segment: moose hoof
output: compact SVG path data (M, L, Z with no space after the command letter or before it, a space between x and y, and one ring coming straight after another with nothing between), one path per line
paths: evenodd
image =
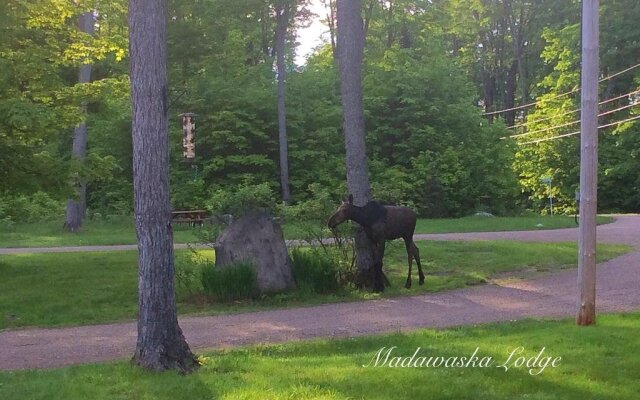
M405 288L408 289L410 289L412 285L411 281L409 280L407 280L405 284Z

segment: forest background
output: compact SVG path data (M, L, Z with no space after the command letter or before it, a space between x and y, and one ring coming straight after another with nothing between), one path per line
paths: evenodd
M579 130L580 5L578 1L471 0L393 1L363 1L366 42L363 82L369 164L374 198L415 208L422 217L455 217L483 211L506 216L526 211L548 212L548 197L552 195L558 211L574 212L579 162L578 134L556 138ZM218 210L240 194L260 202L281 203L275 38L286 8L286 118L290 192L293 205L325 196L336 200L346 193L342 120L335 53L333 1L326 0L325 15L313 15L306 0L169 0L169 98L172 208ZM126 2L122 0L8 0L0 3L0 219L7 223L51 219L64 215L67 199L75 197L80 182L86 183L87 213L92 218L132 214L132 159ZM640 123L634 120L640 113L640 3L635 0L610 0L601 5L601 125L609 125L600 132L599 211L632 212L640 211ZM328 23L328 43L317 47L300 66L298 32L318 17ZM196 160L186 163L182 151L182 122L179 113L196 113ZM72 153L74 130L83 121L87 127L87 155L79 158ZM81 14L94 15L94 32L84 32L77 26ZM78 72L82 65L92 65L90 82L79 83Z

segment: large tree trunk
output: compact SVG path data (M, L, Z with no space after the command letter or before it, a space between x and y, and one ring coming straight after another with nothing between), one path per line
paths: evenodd
M487 67L483 67L482 74L483 88L484 100L485 112L490 113L497 110L496 109L494 104L495 102L496 82L494 77ZM494 113L487 116L489 122L493 122L494 118Z
M130 74L131 84L135 219L139 253L139 299L138 338L133 361L142 367L158 371L173 369L186 372L195 368L197 364L178 324L176 309L174 271L173 236L171 224L171 209L169 193L168 154L168 97L166 37L167 0L129 0Z
M371 199L365 139L365 127L361 77L365 38L361 13L361 0L337 0L337 49L341 88L341 97L343 109L343 131L345 139L347 184L349 190L354 197L354 203L360 206L364 205ZM373 287L374 279L374 247L362 230L355 235L357 256L356 263L358 271L357 283L362 287ZM374 287L377 291L384 288Z
M71 232L77 232L81 227L86 211L86 181L83 176L79 176L74 188L76 197L68 199L67 203L64 229ZM87 146L87 127L86 122L82 121L74 130L72 150L72 157L76 158L80 163L84 163L86 158ZM93 12L88 12L81 15L79 21L79 28L83 32L93 35L94 31L94 17ZM79 74L78 81L80 84L90 82L92 68L91 64L83 64L79 69ZM86 115L86 103L83 103L81 108Z
M328 5L327 24L329 28L330 40L332 51L333 56L336 61L338 57L337 55L336 30L336 6L334 0L328 0Z
M505 109L511 109L515 107L515 101L517 89L517 77L518 71L517 66L517 62L514 60L509 70L507 70L504 93L503 105ZM515 110L503 112L502 116L505 120L507 126L514 126L517 111Z
M290 201L289 178L288 153L288 144L286 122L285 83L286 74L285 61L285 43L289 21L290 7L287 0L281 0L276 3L276 13L277 23L275 39L275 45L277 72L277 104L280 158L280 171L282 200L288 204Z

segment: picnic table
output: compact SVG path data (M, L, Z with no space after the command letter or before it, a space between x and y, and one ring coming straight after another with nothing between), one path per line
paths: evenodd
M183 223L188 223L192 226L202 226L204 222L208 217L209 212L206 210L183 210L179 211L172 211L172 223L178 224Z

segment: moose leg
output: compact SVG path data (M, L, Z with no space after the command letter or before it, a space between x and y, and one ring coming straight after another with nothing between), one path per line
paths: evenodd
M384 282L385 277L384 276L382 268L383 268L383 261L385 249L385 241L384 240L377 242L375 249L374 274L374 292L383 292L385 287Z
M406 289L410 289L412 285L412 281L411 277L412 271L412 264L413 258L411 244L412 246L412 242L405 241L406 249L407 249L408 263L408 276L406 281L405 286Z
M418 269L419 277L419 284L423 286L425 279L425 277L422 270L419 252L418 248L412 240L411 245L411 250L413 254L413 256L416 261Z

